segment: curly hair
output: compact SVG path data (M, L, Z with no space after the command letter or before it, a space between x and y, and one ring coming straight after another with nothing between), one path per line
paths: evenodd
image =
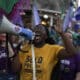
M47 35L47 33L45 27L41 25L37 25L37 26L33 28L34 33L35 32L38 32L42 34L43 35Z

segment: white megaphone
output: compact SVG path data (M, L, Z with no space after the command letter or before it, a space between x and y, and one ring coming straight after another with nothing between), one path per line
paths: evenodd
M23 36L28 39L32 39L33 35L33 32L29 29L27 29L20 27L19 26L12 23L4 16L2 16L2 19L0 21L0 33L7 33L17 35Z
M18 34L19 32L20 26L18 29L18 26L12 23L4 16L3 16L1 21L0 24L0 33L8 33L12 34L10 33L14 34Z

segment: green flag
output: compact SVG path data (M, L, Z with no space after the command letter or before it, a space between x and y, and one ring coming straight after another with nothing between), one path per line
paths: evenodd
M6 13L10 13L11 12L14 5L15 4L20 0L0 0L0 8L4 10Z

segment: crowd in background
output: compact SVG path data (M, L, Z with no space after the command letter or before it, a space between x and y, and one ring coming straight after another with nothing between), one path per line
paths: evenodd
M0 80L80 80L80 32L79 21L78 17L80 17L80 12L76 14L76 20L73 20L71 27L67 27L65 31L63 31L63 27L62 25L63 23L61 19L61 16L59 15L56 16L56 20L55 25L53 24L52 26L48 26L41 24L40 19L39 21L35 26L31 20L31 24L28 24L28 27L24 28L23 26L22 31L23 30L19 35L14 35L5 33L0 34ZM5 14L10 21L14 24L22 27L23 25L24 24L19 24L14 21L12 15L13 17L13 14L9 14L7 15L2 11L1 15L0 13L0 19L2 14ZM30 34L26 32L25 29L29 29L27 31L31 30L34 34L34 35L31 40L30 37L25 35L28 34L28 35ZM79 28L75 31L75 26L76 24ZM16 9L16 6L17 6L18 9L18 3L13 9ZM32 18L36 23L36 21L33 16ZM34 10L35 10L34 6L33 9ZM40 17L37 15L35 15L39 17L37 19ZM24 23L24 18L23 21ZM23 38L26 37L28 38ZM21 4L20 2L19 4ZM14 11L15 13L15 10ZM19 36L20 35L22 36Z

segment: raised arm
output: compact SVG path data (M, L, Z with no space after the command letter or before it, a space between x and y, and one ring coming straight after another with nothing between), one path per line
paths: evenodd
M76 50L74 46L71 41L66 34L66 32L63 32L62 27L61 23L62 25L62 23L60 19L60 17L57 18L57 23L55 27L54 25L54 27L56 31L61 37L63 41L64 45L65 48L62 50L61 50L59 55L57 56L62 57L64 58L65 57L74 55L76 52Z

